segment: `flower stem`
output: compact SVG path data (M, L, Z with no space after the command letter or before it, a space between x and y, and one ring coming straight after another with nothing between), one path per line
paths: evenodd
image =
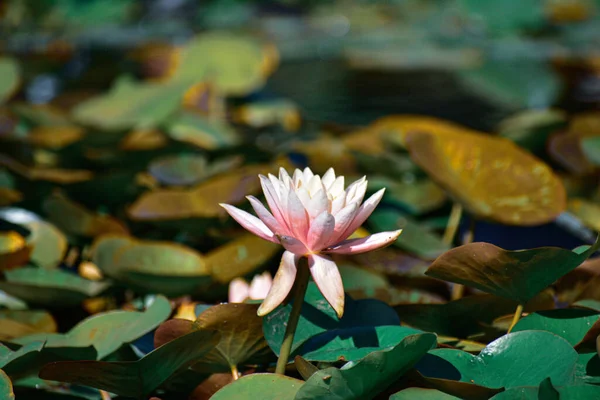
M443 242L449 245L451 245L453 241L460 223L461 218L463 209L460 203L454 202L452 206L451 212L445 230L443 238Z
M471 219L468 232L465 236L463 241L463 245L467 244L472 243L474 238L475 228L476 223L475 218L471 217ZM454 284L452 288L451 300L456 300L462 298L464 293L464 286L460 284Z
M513 319L507 333L510 333L514 327L520 319L523 312L523 308L524 308L522 304L519 304L516 309L515 312Z
M306 258L303 258L299 260L297 273L294 285L294 291L292 309L287 324L284 339L282 343L275 373L285 375L285 369L291 352L293 341L300 315L304 298L308 284L310 272Z
M240 378L241 376L241 375L238 370L237 365L234 365L230 366L231 373L233 380L236 380Z

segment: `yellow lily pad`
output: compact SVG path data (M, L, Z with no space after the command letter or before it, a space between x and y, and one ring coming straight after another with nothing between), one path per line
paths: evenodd
M457 201L461 203L475 217L506 224L523 226L544 224L551 221L566 208L566 193L561 181L548 166L507 139L467 133L455 133L438 135L423 133L411 133L406 140L412 159L422 168Z
M165 147L167 145L168 141L167 137L160 131L151 129L144 129L140 130L135 130L126 135L119 144L119 148L126 151L142 151L153 150Z
M0 340L7 341L35 333L53 333L57 331L57 325L52 315L45 311L27 310L0 310Z
M60 126L56 127L48 126L41 126L33 129L27 134L27 141L36 146L53 149L60 149L78 141L84 137L84 129L76 126Z

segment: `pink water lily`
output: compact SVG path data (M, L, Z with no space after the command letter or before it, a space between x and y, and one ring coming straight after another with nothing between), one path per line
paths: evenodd
M247 299L256 300L264 300L272 286L272 279L271 274L267 271L262 274L254 276L250 284L243 278L236 278L230 282L228 293L228 303L244 303Z
M393 243L400 234L401 230L374 234L363 238L346 240L350 235L363 224L381 200L384 190L383 188L362 203L367 187L367 182L365 176L344 188L344 176L336 177L333 169L329 169L322 177L315 175L308 167L303 171L296 169L292 177L281 167L278 178L271 174L267 177L259 175L263 191L270 211L257 199L251 195L247 197L258 217L228 204L220 204L243 227L263 239L280 244L286 249L270 290L258 311L258 315L263 316L272 311L285 300L293 286L300 257L307 257L310 271L314 281L325 298L334 309L339 317L343 315L344 303L344 292L342 280L336 264L327 254L357 254L377 249Z

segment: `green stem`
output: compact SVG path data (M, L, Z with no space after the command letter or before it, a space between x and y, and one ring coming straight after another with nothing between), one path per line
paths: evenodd
M520 319L523 312L523 308L524 308L522 304L519 304L516 309L515 312L513 319L507 333L510 333L514 327Z
M463 241L463 245L471 243L473 241L475 230L475 226L476 220L471 216L471 221L469 226L469 230L465 236ZM452 288L451 300L456 300L462 298L464 293L464 286L460 284L454 284Z
M448 245L451 245L458 229L462 214L463 209L460 203L454 202L452 206L451 212L446 227L443 238L443 242Z
M292 308L287 324L283 342L282 343L275 373L285 375L285 370L291 351L294 337L301 312L303 302L308 284L310 273L306 259L302 257L298 264L298 268L294 286L294 290Z

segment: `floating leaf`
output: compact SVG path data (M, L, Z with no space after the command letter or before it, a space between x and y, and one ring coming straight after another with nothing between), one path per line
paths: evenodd
M68 247L68 243L66 238L63 233L51 224L44 221L38 220L24 224L31 231L30 235L27 239L28 243L33 247L30 260L40 267L48 269L57 267L63 259Z
M445 349L434 349L415 367L424 375L428 377L450 379L473 383L490 388L508 388L518 386L537 385L549 377L559 385L569 384L573 382L578 355L569 343L560 337L548 332L540 331L524 331L505 335L491 343L478 355L472 355L461 350ZM522 371L529 371L525 375ZM551 353L546 349L552 349Z
M512 332L531 330L541 330L551 332L563 338L573 345L581 341L596 321L600 320L600 315L596 312L590 310L578 309L556 309L558 310L540 311L533 313L522 319L513 327Z
M460 398L445 393L435 389L412 388L408 388L401 391L391 396L390 396L389 400L412 400L416 399L425 400L460 400Z
M228 170L240 164L241 159L236 157L219 161L209 164L206 158L198 155L190 154L183 154L181 155L164 157L154 161L149 166L149 173L161 183L168 185L192 185L211 176Z
M170 137L175 140L195 145L202 149L213 150L234 145L240 143L240 136L228 125L222 121L209 120L197 114L188 112L180 113L176 118L169 121L167 128L167 132Z
M17 89L20 84L20 73L18 63L13 58L5 57L0 57L0 77L2 77L0 80L0 104L4 103L7 100L15 93Z
M161 83L136 82L127 77L120 77L115 82L110 92L84 102L75 107L72 112L73 117L80 123L107 130L144 129L152 128L157 126L173 114L178 108L184 93L194 82L188 79L177 80Z
M128 234L127 229L121 222L109 216L96 214L86 209L80 205L61 196L54 195L47 198L43 203L43 208L51 222L65 232L86 237L95 237L104 234Z
M259 266L263 264L274 256L280 249L279 245L264 240L252 234L244 234L244 235L214 250L207 254L205 259L212 276L216 281L224 284L230 282L232 279L246 275L254 271Z
M27 136L27 141L32 144L32 145L55 150L61 149L74 143L82 139L84 135L84 131L81 127L75 126L39 126L30 131Z
M515 251L508 251L488 243L472 243L452 249L436 259L426 272L428 276L476 288L485 292L517 301L523 304L527 302L544 289L564 275L578 266L597 250L600 243L600 236L595 245L584 248L579 248L577 252L555 247L544 247L535 249Z
M542 391L542 387L528 386L510 388L494 396L489 400L514 400L512 399L529 400L551 399L578 400L591 399L600 397L600 387L592 385L575 385L571 386L566 386L552 387L552 390L556 392L556 397L550 397Z
M171 307L168 299L158 295L144 312L128 311L112 311L95 315L82 321L65 334L38 334L22 337L13 342L23 345L37 341L43 341L50 347L74 346L81 347L94 346L97 352L97 359L103 359L126 343L132 342L151 331L168 318L171 312Z
M43 379L79 384L93 387L126 397L145 398L156 388L177 371L198 359L218 343L219 337L218 333L209 331L195 331L170 342L153 351L138 361L132 362L75 361L69 362L57 362L46 365L40 372L39 376Z
M274 100L266 100L249 103L240 107L235 110L233 117L236 121L250 126L256 128L262 128L276 124L281 125L286 131L294 132L298 130L300 126L301 120L300 114L298 108L293 102L283 99L276 99Z
M167 138L161 131L150 129L141 129L139 130L135 130L131 132L124 137L119 144L119 149L126 151L144 151L160 149L166 146L168 142Z
M0 398L1 398L5 400L14 400L15 397L13 392L12 383L10 379L6 374L5 372L0 369Z
M109 282L102 282L90 281L73 274L59 270L48 270L30 267L23 267L17 269L5 272L5 277L6 281L0 281L0 289L11 295L19 298L30 304L37 304L46 306L61 307L66 307L80 304L84 299L98 295L106 289L110 284Z
M600 231L600 206L593 202L588 201L584 199L575 198L569 199L568 206L568 211L574 215L580 220L588 227L596 231Z
M548 166L507 139L482 135L466 134L457 134L437 135L418 133L413 133L406 138L412 159L421 167L454 198L464 206L468 212L479 218L512 225L537 225L551 221L564 210L566 203L566 192L561 182Z
M307 380L297 393L295 400L321 399L326 400L332 399L365 400L372 399L405 373L425 355L428 350L435 346L436 339L435 335L428 333L407 336L399 344L392 348L373 352L357 362L350 362L340 369L331 367L318 371Z
M402 229L402 240L395 241L393 245L425 259L434 259L451 247L442 241L441 237L429 230L422 227L409 217L395 210L389 209L383 209L381 210L376 210L371 216L368 221L374 227L376 231L382 231Z
M224 387L214 394L211 398L213 400L250 399L272 400L293 399L304 383L303 381L282 375L278 374L264 373L255 373L241 378Z
M0 270L6 270L15 268L26 264L30 258L32 248L28 246L24 238L16 232L12 231L0 232Z
M56 332L57 326L55 321L51 314L44 311L26 310L0 310L0 340L5 341L10 341L17 338L36 333L51 333Z
M436 184L432 180L425 179L410 183L394 182L390 180L378 179L374 181L369 179L370 189L375 190L386 187L386 202L399 207L414 216L421 215L430 212L439 208L447 201L447 197L444 191Z
M586 137L581 140L581 148L583 153L589 162L596 166L600 166L600 136L593 136L591 137Z
M536 155L545 152L547 141L551 133L562 127L566 124L566 116L564 112L560 110L548 109L536 109L520 112L500 122L497 130L499 135L509 139L524 148L529 150Z
M86 181L90 180L93 176L92 172L87 170L76 170L56 168L51 168L39 166L29 166L22 164L18 161L4 154L0 154L0 164L8 168L15 173L31 181L45 181L60 184L69 184Z

